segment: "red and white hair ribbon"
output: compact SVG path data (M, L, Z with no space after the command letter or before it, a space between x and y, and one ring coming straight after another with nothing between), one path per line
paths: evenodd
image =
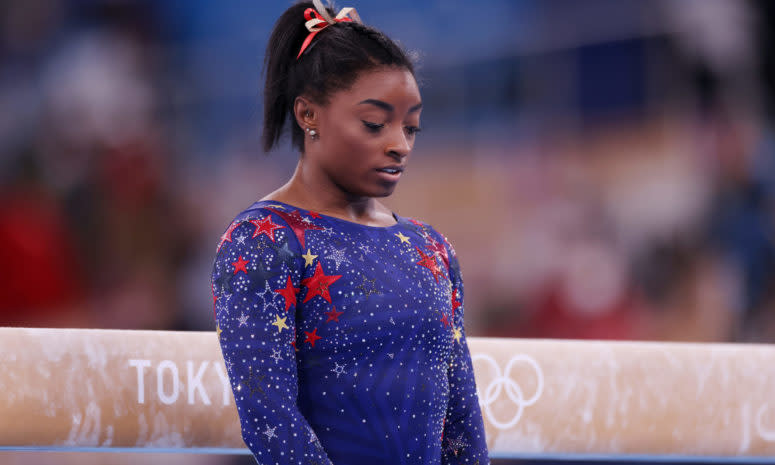
M303 14L306 20L305 25L310 32L303 43L297 56L297 60L309 45L316 34L331 25L341 22L348 22L355 21L359 23L362 22L355 8L342 8L336 16L332 18L328 11L323 5L320 0L313 0L313 4L315 8L307 8Z

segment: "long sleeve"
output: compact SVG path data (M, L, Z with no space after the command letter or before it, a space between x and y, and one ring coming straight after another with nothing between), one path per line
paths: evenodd
M258 463L262 465L311 464L332 465L317 436L297 406L298 386L296 354L296 299L302 277L302 270L300 246L289 226L278 216L262 208L254 216L233 222L221 238L212 272L212 285L218 336L238 411L243 439Z
M459 263L452 247L446 241L450 274L452 283L453 339L453 347L448 372L450 392L446 416L444 421L442 465L464 464L483 465L490 463L481 411L478 399L471 357L466 340L464 323L463 284Z

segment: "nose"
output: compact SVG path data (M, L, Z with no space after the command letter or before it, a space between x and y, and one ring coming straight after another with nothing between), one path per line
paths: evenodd
M400 161L407 156L408 156L412 148L412 146L402 127L398 127L398 131L394 131L384 152L398 161Z

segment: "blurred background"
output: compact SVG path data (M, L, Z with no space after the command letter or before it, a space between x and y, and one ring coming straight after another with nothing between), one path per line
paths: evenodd
M759 342L775 339L775 2L727 0L496 0L468 1L360 0L336 6L355 6L366 23L380 28L416 54L424 104L422 127L406 174L387 204L399 214L427 221L447 236L457 249L466 285L466 325L468 336ZM214 330L209 275L219 237L235 214L288 180L298 157L288 145L265 156L260 147L263 51L273 23L291 1L227 0L2 0L0 10L0 326ZM121 456L98 455L78 463L121 463ZM184 462L227 463L226 457L186 457ZM46 463L45 454L23 456L18 463Z

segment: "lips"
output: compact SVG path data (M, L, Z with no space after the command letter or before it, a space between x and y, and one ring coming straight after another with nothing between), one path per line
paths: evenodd
M403 167L398 165L393 165L395 166L390 166L377 169L377 171L382 172L393 175L403 172L404 168Z

